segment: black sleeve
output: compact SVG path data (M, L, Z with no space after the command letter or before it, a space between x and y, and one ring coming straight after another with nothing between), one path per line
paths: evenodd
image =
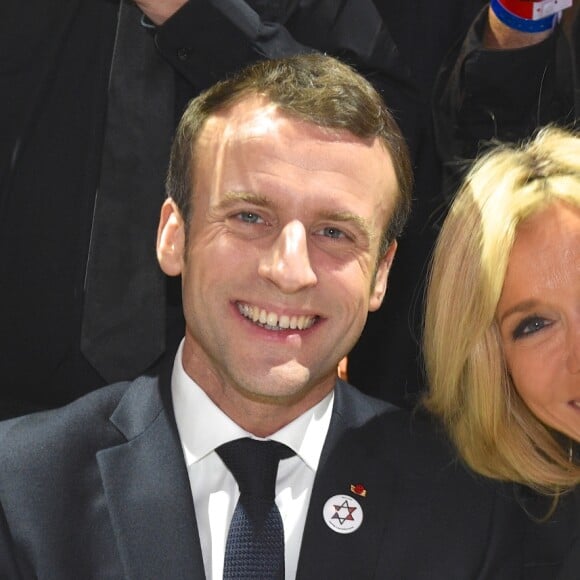
M159 51L197 90L203 90L228 74L233 72L249 62L256 60L261 56L270 58L284 54L296 53L304 50L287 32L284 27L278 24L264 24L257 13L243 0L223 0L219 1L197 0L190 0L157 30L156 41Z
M463 41L452 49L441 68L435 85L433 109L437 149L448 174L448 187L452 189L461 174L466 161L473 159L488 140L516 141L533 133L536 128L550 122L568 122L573 108L573 81L561 75L562 60L566 58L563 35L559 29L541 43L526 48L510 50L487 50L483 48L483 36L487 20L487 7L475 20Z
M253 8L252 3L241 0L190 0L156 31L157 47L166 60L199 92L247 64L265 58L276 58L314 51L324 52L337 57L352 65L372 83L395 113L409 140L413 143L415 108L419 106L417 93L409 71L402 61L392 37L371 0L289 0L277 3L278 9L267 14L268 3L262 3L262 8Z

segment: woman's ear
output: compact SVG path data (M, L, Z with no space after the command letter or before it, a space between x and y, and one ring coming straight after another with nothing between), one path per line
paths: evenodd
M170 197L164 203L161 209L160 219L158 228L156 250L157 248L157 258L163 272L169 276L176 276L181 274L185 249L185 224L180 212L175 203Z
M387 283L390 270L397 248L397 244L396 240L393 240L388 247L386 252L380 261L377 268L369 302L369 311L372 312L376 311L381 305L387 290Z

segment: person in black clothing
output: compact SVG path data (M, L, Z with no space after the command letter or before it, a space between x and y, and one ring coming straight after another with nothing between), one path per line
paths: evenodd
M445 168L445 191L448 197L452 196L468 163L492 141L516 141L531 136L537 128L550 123L556 123L563 126L574 126L580 117L580 70L578 63L580 52L580 4L576 0L549 28L532 32L525 32L512 28L499 19L491 6L486 6L474 20L467 34L450 52L442 66L435 85L433 106L437 149ZM524 7L542 2L531 3L523 0L518 2Z
M372 398L336 378L337 365L358 338L369 311L377 310L384 296L400 230L410 208L412 171L404 138L377 92L349 67L327 56L317 54L262 61L215 85L190 103L178 128L171 155L167 198L162 207L156 248L160 266L169 276L181 275L186 331L174 362L159 375L103 387L63 407L0 422L0 577L14 579L142 578L381 579L511 580L522 577L526 521L515 503L500 487L465 470L430 420Z
M453 202L437 242L426 295L425 324L425 360L430 383L425 405L441 419L464 461L476 472L511 484L531 525L531 536L525 541L530 569L546 554L553 554L551 564L543 569L548 578L572 580L578 576L580 553L580 325L578 310L580 294L580 135L555 127L547 127L523 145L501 144L478 159L466 177Z
M397 119L410 146L416 177L414 212L399 247L401 259L392 272L389 296L380 311L371 316L360 342L349 356L348 376L362 391L408 406L422 386L418 351L419 315L415 304L435 232L429 218L439 203L439 165L435 157L430 119L429 96L435 73L450 43L464 30L482 4L482 0L408 3L395 1L331 0L274 2L231 0L151 0L147 1L77 0L51 5L38 1L4 0L0 28L0 239L6 251L0 263L1 296L0 311L0 416L6 417L37 409L58 406L111 381L131 378L154 368L164 354L172 353L183 330L179 285L161 275L154 259L153 244L171 134L188 100L219 79L256 60L316 50L334 55L355 66L380 92ZM128 233L119 226L129 217L133 225Z

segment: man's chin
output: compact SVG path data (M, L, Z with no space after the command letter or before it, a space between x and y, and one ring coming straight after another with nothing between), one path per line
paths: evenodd
M298 402L302 399L314 395L313 391L328 392L332 387L336 371L327 373L326 376L319 373L313 373L311 369L301 364L296 359L270 368L260 376L259 372L253 375L247 389L249 396L258 402L287 405Z

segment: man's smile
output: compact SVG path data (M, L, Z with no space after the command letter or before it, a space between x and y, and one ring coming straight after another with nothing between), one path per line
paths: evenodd
M269 330L306 330L310 328L319 320L319 316L315 316L300 314L293 315L285 314L279 314L256 306L238 302L237 305L240 314L249 320L260 326Z

